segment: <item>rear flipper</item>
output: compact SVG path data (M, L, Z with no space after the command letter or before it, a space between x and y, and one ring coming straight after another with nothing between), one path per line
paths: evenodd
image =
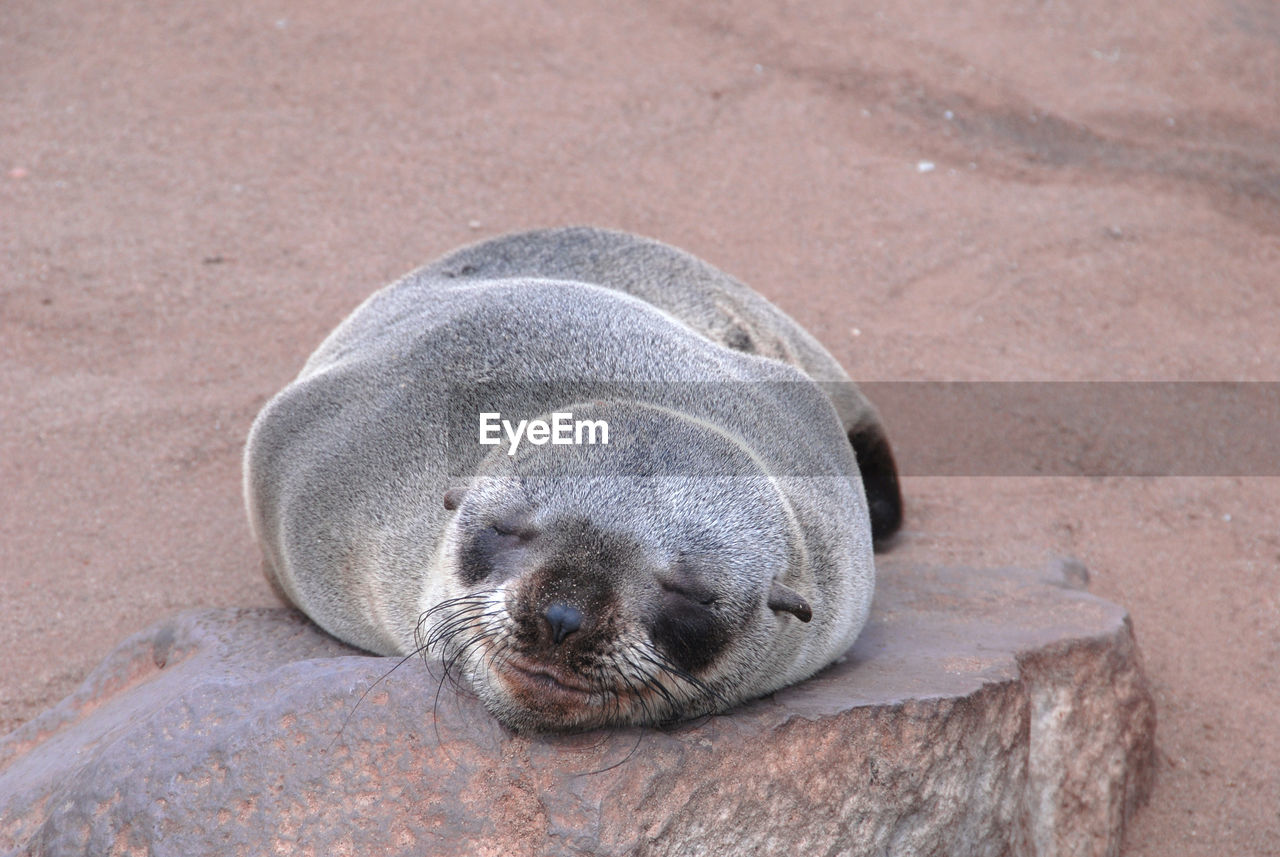
M866 496L873 542L877 550L883 548L886 542L901 526L903 519L903 504L894 457L882 424L874 421L849 429L848 437L855 453Z

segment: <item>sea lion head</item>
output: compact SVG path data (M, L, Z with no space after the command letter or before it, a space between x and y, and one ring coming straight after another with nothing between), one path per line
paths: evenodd
M424 595L418 642L469 684L496 718L519 731L567 731L614 725L662 723L717 711L775 688L812 609L796 577L799 541L787 503L758 461L733 437L679 413L647 405L603 402L572 406L574 412L610 421L610 446L527 446L514 455L495 450L466 487L449 491L443 502L453 513L442 544L439 578L448 583Z

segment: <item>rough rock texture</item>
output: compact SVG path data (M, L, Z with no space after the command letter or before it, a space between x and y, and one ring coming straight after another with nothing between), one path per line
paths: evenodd
M811 681L724 715L665 730L628 730L563 737L518 737L506 732L472 699L440 684L418 660L387 674L397 661L363 656L285 610L191 611L123 643L70 698L0 741L0 854L200 855L317 854L793 854L1104 855L1117 853L1124 824L1152 785L1155 716L1128 618L1122 609L1073 587L1081 578L1060 561L1046 573L884 566L873 619L848 658Z

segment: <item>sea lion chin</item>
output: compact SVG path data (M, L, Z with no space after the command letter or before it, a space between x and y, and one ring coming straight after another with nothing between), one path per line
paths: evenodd
M877 415L828 354L786 316L741 284L681 251L621 233L572 228L510 236L458 251L373 295L326 339L295 380L262 409L246 446L245 485L251 523L264 552L268 574L287 597L333 635L377 653L431 653L506 725L521 731L559 731L672 721L717 712L802 680L844 653L866 620L874 582L872 542L890 535L902 518L893 458ZM603 433L587 442L550 442L566 414Z

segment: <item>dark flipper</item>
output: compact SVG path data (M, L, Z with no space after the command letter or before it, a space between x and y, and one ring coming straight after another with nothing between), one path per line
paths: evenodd
M878 550L900 528L903 520L903 504L896 467L891 447L881 425L876 422L856 428L849 432L848 436L855 452L862 478L868 506L873 542Z

